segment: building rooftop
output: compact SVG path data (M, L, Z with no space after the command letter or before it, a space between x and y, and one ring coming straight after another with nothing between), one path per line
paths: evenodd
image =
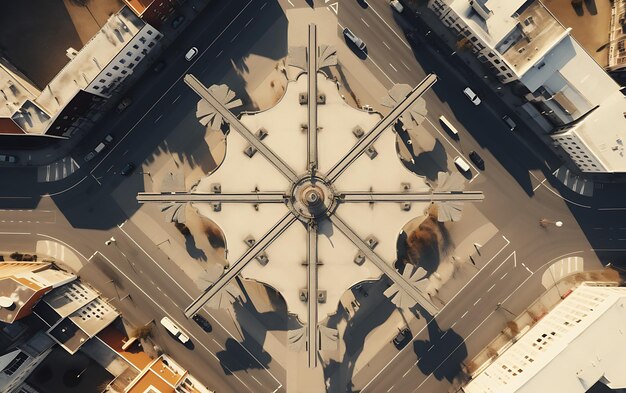
M141 16L144 12L155 0L124 0L124 2L128 7L134 11L136 15Z
M520 393L546 391L557 393L585 392L599 380L613 389L626 388L626 376L623 372L624 364L623 350L626 346L626 288L598 286L591 284L582 284L538 322L483 371L474 377L464 389L465 393L499 393L516 392Z
M72 100L79 90L86 88L105 67L138 32L145 24L129 8L124 7L117 13L112 15L98 33L93 36L75 56L72 60L68 62L33 101L27 101L22 105L18 116L14 116L14 120L26 131L30 133L41 134L45 133L52 119Z
M203 386L193 377L189 375L187 371L177 364L174 360L165 355L160 357L153 362L126 388L125 393L210 393L210 391Z
M22 106L27 99L34 99L40 92L34 85L4 58L0 57L0 118L10 118L13 113Z

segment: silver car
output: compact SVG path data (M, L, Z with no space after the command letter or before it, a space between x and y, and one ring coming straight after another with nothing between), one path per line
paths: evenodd
M351 41L362 51L366 50L366 45L363 40L356 36L350 29L346 27L343 31L344 35Z

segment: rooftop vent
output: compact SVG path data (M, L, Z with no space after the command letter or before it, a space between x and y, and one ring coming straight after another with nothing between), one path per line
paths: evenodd
M8 297L3 296L1 297L0 298L0 307L4 308L8 308L12 307L14 303L13 300Z

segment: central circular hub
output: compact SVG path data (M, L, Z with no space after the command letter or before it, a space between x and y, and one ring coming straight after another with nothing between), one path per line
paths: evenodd
M321 190L320 190L316 188L310 188L312 189L308 189L305 193L305 202L309 205L316 205L320 203L323 196Z
M299 181L294 184L291 190L291 196L290 201L291 209L301 220L307 220L325 215L327 211L334 207L334 193L331 187L322 178L316 177L311 178L310 175L302 177Z

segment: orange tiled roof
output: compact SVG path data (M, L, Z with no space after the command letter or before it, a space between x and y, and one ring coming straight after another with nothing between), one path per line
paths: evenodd
M122 350L122 347L128 339L127 335L122 332L113 325L110 325L97 334L97 337L130 363L134 365L138 370L142 370L148 366L153 360L139 347L138 342L132 345L126 350Z

